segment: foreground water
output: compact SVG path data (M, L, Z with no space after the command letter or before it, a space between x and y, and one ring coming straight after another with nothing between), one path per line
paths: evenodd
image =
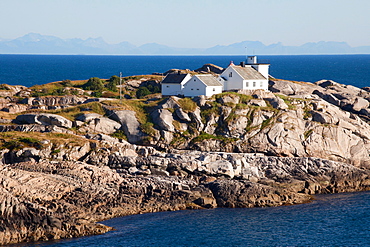
M68 79L73 80L87 79L91 77L109 78L113 75L119 75L120 71L124 76L150 74L154 72L158 72L162 73L173 68L194 70L207 63L212 63L226 68L230 62L238 63L245 60L245 56L103 56L61 55L0 55L0 84L4 83L14 85L18 85L31 86L37 84L41 84ZM330 79L345 84L350 84L359 87L370 86L370 55L302 55L300 56L257 56L264 62L270 62L270 74L277 78L302 81L314 82L323 79Z
M80 238L55 242L21 245L22 246L155 246L278 246L370 246L370 192L360 192L358 193L351 193L328 195L319 195L316 200L311 203L299 205L270 208L236 209L221 209L167 212L128 216L105 221L104 224L114 227L116 230L103 235Z

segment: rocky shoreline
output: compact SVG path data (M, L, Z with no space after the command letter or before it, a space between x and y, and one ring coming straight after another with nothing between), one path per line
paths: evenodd
M94 98L78 87L80 95L30 97L33 90L23 87L9 86L1 92L2 115L0 126L1 157L0 174L0 245L30 241L43 241L104 233L113 229L96 222L114 217L151 212L222 207L265 207L287 205L310 202L314 194L350 192L370 190L370 172L369 168L370 136L368 120L370 94L367 89L360 89L325 80L313 84L272 79L270 83L270 91L228 92L209 98L199 97L192 99L151 95L143 99L129 99L122 101L105 98ZM131 89L156 82L135 78L127 82Z
M0 221L1 229L0 234L1 244L7 244L28 241L43 241L104 233L112 229L96 222L115 217L142 213L191 209L202 209L220 207L265 207L287 205L310 202L313 194L361 191L370 189L370 172L343 163L315 158L268 157L263 155L232 153L215 153L181 150L171 153L156 153L146 157L137 155L135 163L127 162L119 168L112 169L107 166L90 165L84 162L62 161L30 161L0 166L0 185L2 189L0 211L1 217ZM152 175L130 175L131 172L146 164Z

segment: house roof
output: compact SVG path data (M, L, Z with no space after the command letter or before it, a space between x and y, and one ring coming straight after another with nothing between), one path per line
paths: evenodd
M181 84L185 78L188 74L169 74L162 80L162 83Z
M249 66L244 67L238 66L232 66L233 69L245 80L261 80L266 79L264 76L253 68Z
M207 86L223 86L213 75L207 74L205 75L196 75L196 77L197 77Z

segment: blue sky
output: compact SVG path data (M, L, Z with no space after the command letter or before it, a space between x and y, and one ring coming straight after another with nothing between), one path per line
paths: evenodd
M170 46L188 48L204 48L219 45L227 45L247 40L253 41L258 40L267 45L274 43L281 42L285 45L301 45L307 42L330 41L343 41L352 46L370 45L370 19L368 11L370 10L370 0L235 0L231 1L221 0L95 0L0 0L0 39L13 39L31 32L55 36L65 39L74 38L80 38L84 39L101 37L108 43L112 44L127 41L135 45L140 45L153 42Z

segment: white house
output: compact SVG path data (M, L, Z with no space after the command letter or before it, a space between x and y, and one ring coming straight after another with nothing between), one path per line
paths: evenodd
M230 64L222 73L219 77L219 81L223 84L223 90L251 90L262 89L268 91L269 64L257 63L257 56L249 56L247 59L247 63L242 62L238 67L231 62Z
M161 91L163 96L169 96L182 95L183 93L184 84L191 78L191 74L169 74L162 80L161 85Z
M183 90L183 95L186 97L193 97L202 95L209 96L213 96L211 95L222 93L223 90L223 86L217 78L210 74L202 74L200 75L195 75L189 80L185 83Z

